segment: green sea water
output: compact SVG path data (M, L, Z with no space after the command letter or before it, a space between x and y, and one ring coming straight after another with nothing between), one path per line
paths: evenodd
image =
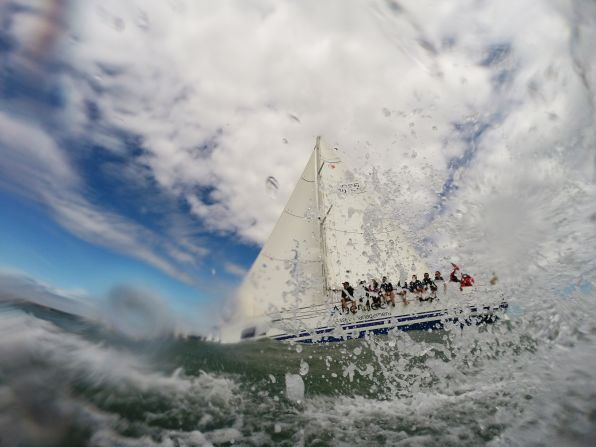
M556 317L555 309L544 309L540 316L523 315L480 327L448 326L444 331L399 333L342 343L302 345L263 341L226 345L191 338L169 337L141 341L128 339L102 326L36 306L11 304L0 307L0 446L88 446L313 445L402 445L406 446L547 445L593 445L596 422L596 372L594 368L596 327L590 320L573 311L577 324L572 328Z

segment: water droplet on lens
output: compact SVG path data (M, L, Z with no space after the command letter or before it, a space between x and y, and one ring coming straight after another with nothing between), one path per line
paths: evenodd
M268 176L265 183L267 193L271 198L275 198L277 195L279 188L279 184L276 178L272 176Z
M299 373L301 376L305 376L308 374L309 370L309 365L307 362L303 361L301 361L300 365L300 369Z
M286 373L285 379L286 385L286 397L290 400L299 402L304 399L304 383L302 377L299 375Z
M143 11L140 11L136 21L136 25L140 28L146 30L149 26L149 22L147 14Z

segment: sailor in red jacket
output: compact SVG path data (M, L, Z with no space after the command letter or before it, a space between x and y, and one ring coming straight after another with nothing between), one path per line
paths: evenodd
M463 276L462 277L460 283L460 288L467 287L473 286L474 282L474 278L471 276L465 273L461 275Z
M470 287L474 285L474 278L468 274L466 273L462 273L461 279L457 278L456 271L460 270L459 266L453 263L452 262L453 270L450 275L450 281L455 282L459 282L460 284L460 290L463 290L463 287Z
M452 263L453 269L453 270L450 274L450 281L453 282L460 282L460 280L457 276L456 273L459 269L459 266L455 265L457 264Z

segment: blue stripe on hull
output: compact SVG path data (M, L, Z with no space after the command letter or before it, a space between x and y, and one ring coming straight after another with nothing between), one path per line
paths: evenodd
M332 336L324 336L315 340L311 338L295 340L296 342L309 344L314 343L321 343L338 342L352 339L363 338L368 334L381 335L385 335L394 330L408 331L413 330L436 330L443 329L445 322L460 322L461 327L473 325L478 325L495 322L500 318L494 314L485 315L471 316L465 318L460 321L458 317L420 322L414 322L409 324L397 326L387 326L380 328L374 328L372 327L384 324L384 321L375 321L370 324L366 324L346 325L343 329L369 328L371 329L361 330L356 334L338 337ZM309 336L311 333L304 332L297 335L284 335L272 338L278 341L287 341L303 337ZM422 317L410 317L397 319L397 322L426 318L432 315L426 315ZM316 335L332 332L334 328L315 329ZM505 309L507 305L500 305L500 309ZM445 315L447 312L439 312L440 315Z

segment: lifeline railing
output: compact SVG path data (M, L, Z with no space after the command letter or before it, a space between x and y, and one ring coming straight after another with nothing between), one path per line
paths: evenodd
M341 311L341 290L330 290L328 293L328 298L325 303L305 305L307 306L284 308L265 314L274 321L285 320L290 318L303 319L307 319L311 317L325 315L324 312L335 307ZM480 283L468 288L464 288L468 294L473 291L480 291L485 292L489 289L495 287L492 285L484 284ZM439 289L446 289L451 283L445 281L445 287L439 287ZM399 302L399 297L396 295L396 302ZM439 300L441 295L445 292L439 292ZM459 288L454 282L453 287ZM408 291L409 295L413 293ZM470 304L468 303L460 303L463 304ZM398 291L401 289L394 289Z

